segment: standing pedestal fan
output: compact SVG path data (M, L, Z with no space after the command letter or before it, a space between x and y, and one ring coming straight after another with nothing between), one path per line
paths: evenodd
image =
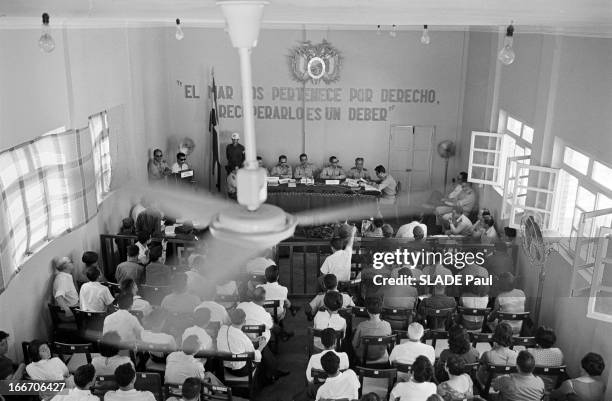
M445 162L444 179L444 189L443 193L446 193L447 182L449 161L450 157L455 156L456 147L454 143L450 140L444 140L439 143L437 147L437 151L439 156L443 158Z

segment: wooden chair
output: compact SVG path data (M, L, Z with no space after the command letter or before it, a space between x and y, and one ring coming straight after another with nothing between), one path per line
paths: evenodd
M431 346L435 349L436 348L437 340L441 340L443 339L448 340L450 334L446 331L434 330L427 330L424 334L421 341L426 342L427 340L431 340L432 342Z
M491 311L491 308L477 309L479 308L469 308L462 306L458 306L457 311L463 323L465 316L476 317L481 317L482 321L479 329L467 330L469 332L482 332L482 326L487 320L487 318Z
M396 336L392 334L387 336L365 336L361 337L361 341L363 345L363 349L361 357L361 362L364 367L371 365L378 367L385 367L389 366L389 361L388 357L392 350L396 342ZM382 355L380 358L373 360L367 360L368 353L368 349L372 346L384 346L386 349L386 355Z
M102 285L106 286L114 297L117 297L120 293L121 291L120 284L111 282L101 282Z
M153 344L141 342L136 343L136 352L146 352L160 354L164 355L155 358L156 360L149 358L146 363L144 368L146 373L147 372L159 374L161 380L163 379L165 373L166 365L165 361L168 355L176 350L175 348L167 345ZM156 362L162 360L163 358L164 362Z
M491 384L494 378L498 376L517 372L517 366L496 365L492 364L487 364L487 368L488 376L486 383L483 389L483 395L487 399L491 388Z
M271 315L273 319L273 322L277 324L279 323L279 318L278 309L279 309L281 305L281 301L279 300L267 300L262 304L263 308L267 310Z
M59 357L67 366L70 373L74 373L77 368L85 364L90 364L92 360L93 345L92 343L78 344L70 344L59 342L54 342L50 344L51 352Z
M75 317L76 324L79 331L80 336L88 340L97 340L100 336L103 330L104 320L107 315L107 312L91 312L83 311L78 308L71 308L72 311Z
M407 330L409 324L411 323L413 315L413 310L405 308L389 308L383 307L381 311L381 318L389 322L392 328L392 329L403 330Z
M240 302L240 298L238 294L225 295L219 294L215 296L215 302L225 306L227 310L228 309L232 309Z
M159 286L143 284L139 287L139 291L142 298L150 303L151 305L160 306L162 301L164 297L172 292L172 286Z
M210 383L202 383L202 392L200 396L200 401L232 401L232 391L231 387L214 385Z
M308 326L307 331L308 344L307 345L308 355L309 359L315 352L314 338L316 337L320 338L323 330L313 328ZM342 343L343 335L342 331L335 331L336 343L335 351L340 351Z
M119 387L115 379L114 375L102 375L96 377L93 385L91 389L92 394L99 397L102 401L104 398L104 396L108 391L117 390Z
M526 320L530 317L530 312L515 313L511 313L497 312L495 316L496 320L497 318L498 323L500 323L504 321L520 321L521 323Z
M162 379L160 375L156 373L142 372L136 372L136 380L134 386L135 389L141 391L150 391L155 397L157 401L163 401Z
M324 383L328 377L328 375L325 371L321 369L311 368L311 375L313 379L313 382L318 385Z
M389 397L397 377L397 369L371 369L358 366L356 369L359 377L359 381L361 385L359 389L359 396L361 397L363 393L374 392L378 394L381 399L388 399ZM387 379L387 384L386 389L375 385L368 386L368 390L365 390L364 380L365 378L378 379Z
M182 396L182 382L181 384L175 383L164 383L163 388L164 396L164 400L166 400L171 397L174 397L180 400Z
M411 364L407 364L395 361L391 364L393 368L394 368L399 372L409 374L411 371Z
M512 337L513 343L510 347L510 349L514 349L515 346L521 346L525 348L533 348L537 346L536 342L535 337Z
M255 341L253 337L257 337L262 336L266 329L265 325L243 325L241 329L246 334L252 339L253 344L256 349L259 347L259 342ZM248 335L251 334L250 336Z
M232 393L234 388L238 388L247 389L249 399L253 399L253 375L255 370L254 361L254 353L233 354L225 352L217 352L214 357L221 362L246 362L248 375L242 377L233 375L232 373L225 368L220 369L221 377L218 378L227 386L232 388Z
M430 329L435 330L439 329L444 331L446 328L446 323L450 321L455 313L456 308L444 308L440 309L426 308L422 308L425 316L425 322L424 327Z
M478 343L492 343L492 341L493 333L470 332L469 335L470 340L473 348L476 348Z
M78 329L75 321L67 321L66 317L66 313L60 306L49 303L48 308L50 313L53 331L52 336L53 334L52 340L63 340L73 338L78 335Z
M532 373L537 376L554 377L555 381L554 389L558 387L562 381L568 378L567 373L566 366L564 365L554 367L548 367L536 366Z

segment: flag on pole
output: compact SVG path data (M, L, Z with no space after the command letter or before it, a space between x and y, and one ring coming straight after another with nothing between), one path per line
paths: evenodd
M219 123L217 115L217 102L216 85L214 75L214 69L211 67L211 79L212 85L209 94L211 108L209 116L209 130L211 137L212 164L211 171L212 178L211 181L216 177L216 187L219 192L221 191L221 166L219 156L219 141L217 128Z

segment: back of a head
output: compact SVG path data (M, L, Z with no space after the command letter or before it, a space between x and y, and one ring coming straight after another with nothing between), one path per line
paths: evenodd
M468 178L468 176L467 172L463 171L459 173L460 182L467 182Z
M383 220L379 218L375 218L373 222L374 227L379 228L381 228L383 226L384 222Z
M329 273L331 274L326 274L323 279L323 281L324 285L327 290L332 290L336 289L337 285L338 284L336 275Z
M119 352L119 345L121 341L120 336L117 331L109 331L102 336L101 341L99 345L99 351L101 355L108 358L117 355Z
M431 363L427 357L421 355L416 358L411 367L411 370L413 374L413 379L418 383L426 382L432 380L433 376L433 367Z
M189 377L183 382L182 389L182 395L183 399L188 400L198 400L201 390L202 385L201 380L195 377Z
M205 327L209 324L211 316L211 312L209 308L205 307L202 307L197 309L194 313L194 321L197 326L201 327Z
M91 364L86 364L77 368L74 374L74 380L75 384L78 388L83 389L90 383L92 383L95 377L96 372L94 366Z
M397 270L399 271L397 272L399 277L405 276L412 277L412 272L410 268L406 267L403 267Z
M235 325L240 326L238 325L243 325L246 319L246 315L244 311L245 310L240 309L236 308L238 309L235 309L229 313L231 321L232 324Z
M91 251L87 251L83 253L82 257L82 261L86 266L90 266L98 262L98 254L95 252Z
M119 308L119 309L128 310L132 307L133 303L133 295L130 293L124 293L120 294L117 301Z
M52 265L54 269L60 272L65 271L70 263L71 262L70 258L66 257L54 257L52 261Z
M392 238L394 234L394 230L392 226L389 224L383 224L382 229L384 239L385 238Z
M278 279L279 274L279 270L277 266L275 265L270 265L272 266L268 266L265 270L265 277L267 282L270 283L276 282Z
M515 279L514 275L510 272L504 272L499 275L499 279L498 284L500 291L504 292L508 292L514 290L515 288Z
M139 249L138 246L134 245L129 245L127 248L127 257L130 258L135 258L137 257L139 253Z
M415 240L419 240L423 239L425 235L424 232L423 228L419 226L415 226L413 229L413 236Z
M324 299L324 303L325 307L331 311L336 311L342 307L342 295L337 291L329 291L325 294Z
M424 334L424 329L423 327L420 323L414 322L408 326L407 334L408 332L408 338L411 340L416 341L420 341Z
M375 168L375 172L378 174L382 173L386 173L386 170L384 166L382 165L377 165Z
M335 347L336 343L336 331L332 328L327 328L321 331L321 342L325 348L328 348Z
M252 296L252 301L256 303L261 303L265 301L266 293L265 289L261 287L258 287L254 289Z
M97 281L101 274L101 273L98 267L94 265L93 265L86 267L86 275L89 281L93 282Z
M458 376L465 373L465 363L464 359L456 355L452 354L447 358L446 367L450 375Z
M180 273L175 274L173 278L173 291L176 293L182 293L186 292L187 288L187 275L184 273L180 272Z
M463 326L459 325L454 325L448 330L449 334L448 345L449 343L449 349L452 354L458 355L462 355L469 351L471 347L470 342L469 335L467 331Z
M163 249L161 245L155 245L150 248L149 253L149 257L151 262L157 262L162 255L163 253Z
M492 341L503 347L508 347L512 345L513 341L512 339L513 333L512 327L506 322L502 322L496 326L495 331L492 337Z
M143 245L147 243L150 238L151 237L149 233L145 232L138 232L137 235L137 242L138 242Z
M593 376L600 376L605 369L605 364L604 360L601 355L593 352L589 352L582 358L581 362L581 366L588 375Z
M346 239L344 238L339 237L335 237L331 239L330 244L332 248L336 251L344 249L347 243Z
M552 328L541 326L536 330L535 337L535 341L540 347L545 349L550 348L555 344L556 340L556 336L554 331Z
M425 400L428 401L445 401L440 395L436 394L432 394Z
M321 364L325 372L329 375L334 375L339 371L340 360L338 356L332 351L327 351L321 358Z
M366 299L366 308L369 315L379 315L381 312L381 302L380 298L376 297L371 297Z
M196 335L192 335L185 338L185 339L182 344L182 348L184 353L189 355L193 355L198 352L199 349L201 344L200 343L199 339Z
M135 283L134 279L130 278L126 278L120 282L120 288L121 292L128 293L132 293Z
M2 341L9 337L9 334L7 332L0 330L0 341Z
M521 350L518 355L516 362L518 368L521 373L532 373L535 367L535 360L532 354L525 350Z
M116 368L114 373L115 379L119 387L126 387L130 385L134 381L135 377L135 371L131 363L128 363L121 365Z
M148 330L155 332L160 332L165 325L168 319L169 313L165 309L159 308L155 308L150 314L143 318L142 323L143 327Z

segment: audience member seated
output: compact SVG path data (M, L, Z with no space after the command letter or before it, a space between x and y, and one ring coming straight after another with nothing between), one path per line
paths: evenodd
M22 378L25 368L25 364L21 363L18 365L14 364L12 360L6 356L8 349L8 340L9 334L3 331L0 331L0 380L19 380Z
M473 228L474 233L473 234L475 238L480 238L482 234L486 231L486 226L484 222L485 219L491 218L491 214L489 209L487 208L483 208L479 210L477 217L477 221L474 223Z
M358 398L358 392L360 387L360 383L358 378L354 371L350 369L340 372L340 358L335 352L327 351L321 358L321 364L328 377L325 382L319 388L316 393L315 400L330 399L338 399L345 398L353 400Z
M320 270L323 275L328 274L334 274L338 281L350 281L352 252L354 239L356 228L352 226L351 233L348 238L338 237L334 237L331 241L332 255L328 256L323 263Z
M160 286L166 286L170 284L171 278L171 271L169 266L165 265L161 258L165 253L161 245L153 245L148 252L148 257L150 260L145 269L145 282L147 285Z
M446 361L452 357L456 357L463 361L466 364L473 364L479 362L479 352L471 346L469 336L465 328L460 325L454 325L449 330L448 349L443 350L435 364L435 374L439 383L448 379L448 376L446 370Z
M447 205L446 202L453 203L457 198L457 197L461 192L462 188L461 184L464 182L467 182L468 176L467 172L460 172L456 178L456 182L454 178L453 180L456 184L449 193L445 196L438 191L433 191L426 203L423 206L425 209L432 210L437 206L442 206Z
M329 157L329 165L325 166L320 173L319 178L322 180L328 180L326 179L335 180L342 180L346 178L346 175L343 169L339 164L339 160L334 156Z
M70 307L79 307L79 295L76 289L71 271L73 270L73 264L70 258L66 257L55 258L52 263L56 273L53 282L53 296L57 305L63 309L67 317L73 317Z
M144 266L148 266L150 259L149 252L149 245L151 242L151 237L149 233L145 232L138 232L137 235L137 241L135 244L139 250L138 259L138 263Z
M103 335L99 347L100 356L94 356L91 363L95 369L96 376L107 375L113 375L117 367L126 363L133 364L129 357L119 355L119 347L121 339L118 333L114 331L109 331ZM75 382L76 380L76 373L75 375Z
M484 285L476 285L472 283L465 286L459 301L461 305L467 308L480 309L485 309L489 302L489 297L487 294L488 290L488 286ZM484 316L474 316L466 315L461 318L461 324L464 326L466 330L473 331L482 331Z
M452 216L449 221L450 229L446 231L446 235L457 235L461 236L468 237L473 235L473 225L468 217L469 211L464 210L461 206L456 206L452 212Z
M422 217L418 220L419 221L415 220L407 224L402 225L397 231L396 238L400 238L415 239L414 234L414 230L416 227L420 227L423 233L423 238L427 238L427 226L422 223Z
M214 385L223 385L212 373L206 372L201 361L193 357L200 349L201 345L196 334L186 338L183 342L181 350L169 354L166 361L166 366L164 379L166 383L172 383L179 384L184 382L184 380L190 377L195 377L209 382Z
M541 326L536 330L535 337L537 348L530 348L528 350L534 358L536 367L557 367L564 364L563 352L559 348L553 347L556 341L556 335L552 328ZM546 376L540 376L544 382L546 391L549 392L555 388L556 384L556 377Z
M366 231L362 233L362 237L371 238L383 238L382 225L383 227L383 220L378 218L373 220Z
M478 380L485 386L489 375L486 364L510 366L515 365L518 353L509 347L513 345L512 333L513 335L512 328L507 322L501 322L496 328L492 337L493 347L489 350L483 353L480 359L481 365L477 373Z
M222 276L219 280L216 286L216 291L217 295L233 298L237 299L239 295L238 288L236 281L228 276ZM235 302L221 302L219 303L228 309L236 306Z
M95 312L106 312L108 306L112 304L115 300L115 299L110 292L109 288L97 281L100 276L100 269L96 266L87 266L86 274L89 281L81 286L79 295L80 301L80 309L84 311Z
M186 272L187 278L187 292L195 295L202 299L206 297L206 294L214 290L214 285L210 279L206 277L205 260L202 255L197 255L190 261L191 269Z
M561 401L565 400L570 395L576 395L580 401L604 401L606 386L604 380L600 377L605 368L605 364L601 355L589 351L581 360L581 376L577 378L564 381L559 388L553 391L550 395L550 400Z
M324 297L324 302L325 310L317 312L314 318L314 328L321 330L328 328L331 328L337 331L346 332L346 320L339 315L338 311L342 305L342 295L338 292L334 291L332 292L327 292ZM319 338L314 338L314 344L315 348L322 349L323 347Z
M367 301L367 311L369 316L368 320L359 323L353 336L352 342L357 358L362 359L363 351L364 346L362 340L362 336L386 336L392 334L392 330L389 322L380 319L381 307L381 302L379 298L369 298ZM368 348L368 355L365 357L370 361L376 361L381 360L385 363L388 359L388 355L386 345L370 345ZM365 364L368 361L360 361Z
M75 278L79 291L82 284L83 284L89 281L87 277L87 271L89 267L98 267L98 261L99 257L97 253L92 251L85 251L82 255L81 262L82 260L83 265L76 268L72 273Z
M119 335L122 342L130 342L140 340L143 330L144 330L137 317L131 314L129 311L133 304L133 296L129 293L122 293L118 298L118 304L119 310L105 317L103 327L103 334L112 331L116 331Z
M194 326L186 328L182 336L182 342L185 342L186 339L191 336L196 336L199 341L200 347L198 351L213 350L216 348L212 338L206 330L210 322L211 316L211 310L205 307L195 309L194 316Z
M473 383L471 378L465 371L465 361L458 356L450 355L445 363L444 368L448 376L448 380L438 385L437 392L446 401L462 401L471 398L473 395Z
M495 221L491 218L485 218L485 230L480 237L480 242L484 244L485 243L493 243L498 240L499 240L497 232L495 228Z
M171 313L178 314L185 314L192 313L195 308L200 304L200 298L187 292L187 275L184 273L178 273L174 275L173 282L173 292L165 297L164 298L161 303L161 307Z
M432 346L421 342L421 339L424 334L424 328L420 323L414 322L408 326L407 334L408 336L408 341L395 345L389 357L390 363L397 362L404 364L412 365L419 356L424 356L433 364L435 360L435 351ZM404 378L407 376L398 373L398 378Z
M441 217L446 220L451 219L449 214L454 208L459 207L465 214L469 214L476 206L476 194L472 187L471 183L466 181L461 183L461 191L457 195L455 199L451 199L444 201L444 205L436 207L435 210L436 215Z
M336 276L333 274L326 274L323 278L323 282L326 292L317 294L311 301L309 304L306 304L305 309L307 315L312 319L317 312L324 306L324 297L326 293L333 291L338 292L337 288L338 282ZM349 294L344 293L340 293L342 297L342 304L341 308L346 308L354 306L353 300Z
M321 364L321 357L328 351L334 352L340 359L339 370L345 370L349 368L349 361L348 354L344 352L337 352L335 348L337 344L335 330L331 328L328 328L321 331L321 340L323 348L323 351L312 355L309 360L306 371L306 377L308 382L312 382L313 378L311 374L312 368L322 370L323 368ZM310 398L314 398L314 395Z
M541 400L545 393L544 384L541 378L533 375L533 371L535 367L535 361L533 357L529 352L524 350L519 353L516 359L516 365L519 372L508 375L503 375L496 378L492 381L492 388L499 393L500 399L506 401Z
M210 291L202 298L202 302L193 310L196 311L200 308L209 308L211 315L210 322L218 322L222 325L230 325L230 319L228 314L227 309L220 304L214 301L216 294L216 290L213 286L212 291Z
M262 305L264 304L266 297L266 292L264 288L259 287L254 290L252 300L248 302L242 302L236 308L245 311L246 321L246 325L265 325L265 330L262 335L266 340L265 345L271 339L271 330L273 326L273 320L270 314ZM254 339L255 339L254 333L249 335Z
M124 364L116 368L114 375L119 388L117 391L112 390L107 392L104 397L104 401L156 401L155 396L149 391L139 391L134 388L134 384L136 380L136 372L131 364Z
M199 239L195 234L195 229L192 221L186 220L182 224L175 227L175 239L187 242L196 241Z
M135 281L136 283L141 284L144 282L144 267L138 263L139 248L135 245L129 245L127 248L127 261L120 263L117 267L115 274L115 280L119 283L129 278Z
M92 395L90 389L95 384L96 371L92 364L86 364L77 368L74 374L74 379L75 387L68 390L68 393L64 395L57 395L51 399L53 401L97 401L100 399L96 396Z
M167 401L200 401L200 394L202 390L202 382L198 378L194 377L187 378L182 384L181 391L182 397L179 399L175 397L170 397L165 400Z
M168 319L168 312L163 309L156 309L143 320L143 329L141 336L141 341L149 345L158 345L175 349L177 347L177 343L175 337L168 333L172 329L167 327ZM155 361L160 361L160 357L162 357L164 353L156 353L154 352L150 354Z
M287 178L292 178L292 171L291 166L287 164L287 158L284 154L278 157L278 164L273 167L270 172L270 177L278 177L282 179Z
M393 227L389 224L383 224L382 229L383 238L393 238L394 234L394 231Z
M424 321L426 318L428 328L434 330L444 329L447 322L444 318L426 317L426 310L434 310L450 308L456 308L456 303L455 298L445 295L445 286L440 284L434 286L433 290L433 294L431 297L423 299L419 305L418 310L419 318Z
M69 388L73 386L73 380L67 367L61 359L57 357L52 357L50 349L47 343L39 340L35 340L29 343L28 351L31 362L25 368L28 375L32 380L45 381L59 381L64 380Z
M127 278L120 282L121 293L127 293L132 294L133 298L133 304L129 311L142 312L144 317L151 313L152 308L149 302L141 298L138 294L138 287L135 281L131 278Z
M383 291L384 296L383 301L383 307L390 308L402 308L414 310L418 296L418 291L416 287L407 285L385 285ZM408 277L412 277L412 269L406 267L402 267L397 271L398 277L404 276Z
M509 272L505 272L500 275L498 285L500 292L496 298L493 310L490 316L491 320L496 318L496 312L511 313L521 313L525 312L525 304L526 298L525 294L521 289L515 288L515 279L513 274ZM522 321L506 321L512 328L514 335L518 335L521 331L522 325ZM494 328L497 323L493 320L490 325Z
M291 307L291 302L287 299L288 291L287 287L283 286L278 283L279 273L279 269L275 264L266 268L265 275L267 283L259 285L257 285L265 290L265 300L279 300L281 305L277 309L277 314L279 321L284 318L286 311L285 309Z
M436 384L432 382L433 378L433 368L431 362L427 357L420 355L415 360L411 367L411 371L412 375L408 381L398 382L391 392L389 400L410 401L426 401L429 396L436 393L437 389Z

